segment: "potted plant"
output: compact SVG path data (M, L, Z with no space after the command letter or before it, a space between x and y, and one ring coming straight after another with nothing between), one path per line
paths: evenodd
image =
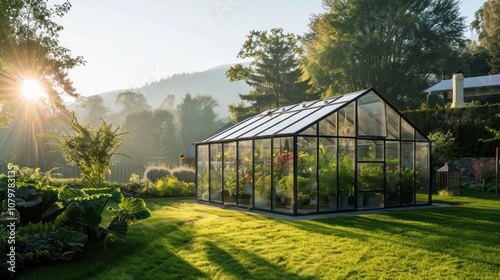
M316 198L316 189L315 185L312 185L311 182L312 182L310 178L305 178L301 176L297 176L297 201L298 205L307 205L313 200Z
M328 150L322 143L319 147L319 167L320 167L318 171L319 175L319 199L320 203L324 203L323 205L331 209L337 209L337 163L335 157L331 156L335 153L331 150Z
M279 180L276 191L276 196L281 204L285 204L292 197L293 189L293 176L291 175L286 175Z
M339 162L338 178L339 190L339 195L340 209L348 208L348 204L349 196L352 196L354 178L353 163L353 159L345 155Z
M399 205L400 203L399 190L398 191L399 183L399 173L398 169L392 168L388 166L386 169L386 186L387 204L390 205Z
M337 188L336 190L337 183L337 179L336 164L333 160L327 165L319 170L319 187L320 185L319 192L320 198L328 202L328 208L332 208L336 209L337 201Z
M367 208L374 208L375 206L376 197L376 193L372 192L366 192L364 195L364 206Z
M258 207L263 207L269 204L270 194L271 179L271 175L269 174L263 174L261 170L256 174L256 178L258 178L255 183L255 194L254 192L255 206Z
M401 174L401 185L400 193L401 203L404 204L413 203L414 189L414 174L412 169L408 168L403 168Z
M227 193L230 197L235 198L236 194L237 187L236 174L235 168L230 168L225 170L224 175L224 190L226 195Z

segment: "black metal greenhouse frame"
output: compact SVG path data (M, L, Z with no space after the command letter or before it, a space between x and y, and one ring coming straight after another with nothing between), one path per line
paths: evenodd
M383 208L431 205L432 199L431 174L430 170L431 162L431 142L397 110L373 89L369 89L355 93L359 95L347 102L330 113L312 121L301 129L293 133L280 134L274 137L268 135L252 137L217 140L211 140L232 130L231 134L235 134L262 120L260 119L252 121L252 118L243 121L240 128L233 130L238 124L212 136L203 141L196 144L196 154L195 159L196 165L196 199L207 200L211 202L226 203L225 195L224 172L221 172L221 201L213 201L211 186L211 174L212 162L211 145L220 145L222 154L220 166L225 166L225 143L235 143L236 151L235 159L237 167L240 160L240 142L251 141L252 171L252 178L251 205L246 204L240 205L240 196L236 195L234 206L252 207L258 210L273 212L290 215L316 214L349 211L371 210L380 208L360 209L357 199L359 193L383 193ZM339 167L335 168L336 176L336 190L337 200L336 209L324 211L320 209L320 202L316 203L316 210L308 213L299 213L297 200L298 190L298 137L316 138L316 162L315 171L316 193L315 197L319 201L320 193L320 177L319 173L320 167L320 139L335 139L336 154L335 161L339 163L340 150L339 145L340 139L351 139L354 144L353 150L354 154L354 180L352 184L354 200L352 208L340 209ZM400 119L398 129L399 135L398 139L388 139L382 136L359 135L358 99L373 91L383 102L399 115ZM387 205L387 142L398 143L398 159L399 169L403 166L402 160L404 143L412 143L413 191L412 203L402 203L401 196L401 191L399 191L399 205ZM273 152L275 148L274 139L293 137L293 181L292 212L275 211L275 199L276 190L272 183L275 182ZM270 196L270 209L258 208L255 204L255 187L256 183L255 168L255 140L270 139L270 173L271 177ZM332 136L320 136L320 122L350 105L354 103L354 136L344 136L338 135ZM363 191L358 190L358 172L360 163L373 164L379 164L383 166L383 189L378 189ZM428 200L424 203L417 203L417 177L416 173L417 163L417 143L427 143L427 164ZM383 141L383 158L378 160L359 160L358 155L358 140ZM208 199L203 199L199 191L199 149L204 145L208 151L208 171ZM403 124L402 119L413 128L413 135L412 140L403 139ZM315 125L316 127L316 135L300 134ZM285 130L303 120L298 119L288 124L281 130ZM400 169L397 189L401 190L402 173ZM279 113L280 108L267 111L270 117L273 113ZM338 132L340 119L337 114L335 126ZM240 182L240 172L235 171L236 182ZM276 119L274 117L258 125L261 126ZM288 108L298 108L301 104L288 106ZM387 107L384 106L384 115L387 119ZM337 100L346 95L332 97ZM318 111L323 107L319 106L312 114ZM241 190L238 183L236 194ZM417 141L417 135L422 137ZM285 119L278 122L286 122ZM321 100L313 102L324 102ZM265 112L258 115L265 115Z

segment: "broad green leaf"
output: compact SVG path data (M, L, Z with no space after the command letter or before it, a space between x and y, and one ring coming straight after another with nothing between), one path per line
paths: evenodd
M93 229L97 229L99 226L102 220L102 218L101 216L94 207L87 207L89 208L85 208L85 213L83 219L83 224Z
M104 208L108 200L111 195L109 194L95 194L95 195L73 198L68 201L71 202L77 202L81 204L83 208L86 208L91 207L95 208L98 213L102 213L102 211Z
M22 187L20 188L16 188L15 191L15 197L13 197L14 202L15 200L16 207L21 207L26 208L33 207L43 202L42 194L34 189L26 187Z
M63 242L72 247L80 251L84 246L87 242L88 238L84 233L76 231L73 231L66 228L60 228L56 231L61 237Z
M151 214L145 203L143 199L139 198L124 198L124 199L119 205L119 206L122 210L127 211L129 215L128 220L128 224L132 224L140 221L150 217L152 215Z
M66 208L56 219L54 223L55 228L67 227L72 228L79 228L82 226L84 218L85 210L77 203L74 202L70 204Z
M69 186L64 186L62 190L60 191L58 195L59 199L63 201L64 206L65 206L70 203L67 202L71 199L84 196L85 194L83 191L70 188Z
M100 188L98 189L94 188L82 189L83 192L88 195L103 194L111 195L108 197L112 201L119 203L123 200L123 196L119 188L113 187L115 188Z
M123 239L125 239L125 236L128 229L128 225L127 222L120 219L118 214L112 221L109 225L107 229L108 230L110 234L112 234L118 238Z

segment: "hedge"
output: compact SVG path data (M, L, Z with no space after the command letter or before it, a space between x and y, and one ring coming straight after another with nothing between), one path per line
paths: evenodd
M500 117L495 116L500 113L500 104L488 104L486 105L477 105L458 108L420 109L403 111L402 114L426 136L437 131L445 132L451 130L455 138L458 149L458 157L490 156L494 155L496 147L500 146L500 141L483 142L478 140L491 138L493 135L484 128L488 126L496 129L500 129Z

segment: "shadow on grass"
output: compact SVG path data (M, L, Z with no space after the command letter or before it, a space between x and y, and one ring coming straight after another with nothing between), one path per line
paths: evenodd
M208 259L219 266L221 270L230 275L236 279L310 279L312 278L303 277L290 272L284 267L272 264L267 260L252 252L238 248L231 247L231 251L238 255L242 260L245 265L244 265L229 253L212 242L205 242Z
M151 279L192 279L209 278L206 274L183 259L169 248L168 244L182 244L189 243L192 238L191 233L182 229L183 221L169 219L166 226L158 227L156 223L143 223L131 226L127 235L127 241L115 240L103 244L99 243L87 244L83 253L78 254L74 259L68 262L62 262L38 267L25 273L20 279Z
M500 232L500 220L498 216L498 210L468 207L450 207L448 208L430 209L410 211L392 212L388 214L364 215L346 217L328 218L311 221L278 221L302 230L329 236L333 235L346 238L353 238L366 242L370 239L375 239L381 242L388 242L429 251L448 254L461 259L468 259L476 262L495 267L500 267L500 258L485 259L483 253L493 256L500 255L500 236L496 233Z
M211 242L205 242L206 249L206 253L209 261L215 263L222 270L226 273L239 279L250 279L251 275L247 268L246 268L236 259L230 254L213 243Z

